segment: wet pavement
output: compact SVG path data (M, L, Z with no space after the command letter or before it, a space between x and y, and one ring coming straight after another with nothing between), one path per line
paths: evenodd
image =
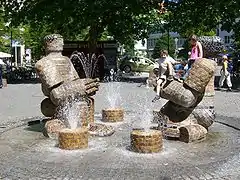
M108 107L109 103L105 97L107 95L106 91L112 88L119 92L121 98L118 101L118 105L125 108L126 113L124 122L113 124L115 128L116 133L109 137L92 137L89 141L89 148L85 150L69 151L61 150L56 146L58 142L44 137L41 131L43 125L39 124L28 126L26 123L32 120L40 120L42 117L39 109L39 105L43 97L41 93L39 84L11 85L0 92L1 99L4 99L5 104L0 104L1 113L0 120L0 179L101 179L163 179L167 180L184 179L225 179L234 180L240 179L240 134L238 121L240 116L239 98L239 93L235 92L216 92L215 105L217 116L217 122L209 129L209 133L205 141L188 144L182 142L174 141L164 140L164 147L162 152L154 154L140 154L129 151L131 129L141 124L148 126L150 123L148 115L143 113L143 110L158 109L164 104L163 100L152 105L151 101L154 96L154 92L150 89L143 87L139 88L136 83L120 83L111 85L108 83L104 83L95 97L96 107L95 120L98 122L101 118L101 110Z

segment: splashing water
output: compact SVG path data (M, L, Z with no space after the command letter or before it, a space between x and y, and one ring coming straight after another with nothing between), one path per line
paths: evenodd
M141 101L138 104L138 111L136 112L139 112L138 116L138 120L136 121L134 126L137 128L144 129L146 131L150 130L152 124L153 114L153 102L152 104L151 99L149 99L146 91L146 95L143 96Z
M83 52L79 52L75 51L76 52L73 52L70 58L71 61L74 62L81 63L83 70L85 74L86 78L92 78L94 75L97 65L98 61L99 61L100 57L103 57L106 62L106 59L104 55L100 55L98 56L94 53L85 55Z
M74 100L69 100L64 103L63 104L58 111L58 112L57 116L61 119L63 119L70 129L75 129L82 126L82 120L84 113L88 110L87 106L88 108L87 102L86 102L81 99L72 99ZM85 110L84 108L85 106Z
M120 106L121 104L120 99L121 101L120 90L121 84L117 82L111 82L110 84L109 82L105 88L104 92L106 92L106 98L108 105L109 108L115 108Z

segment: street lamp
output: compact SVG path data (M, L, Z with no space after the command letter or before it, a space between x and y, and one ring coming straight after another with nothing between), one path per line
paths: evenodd
M177 56L178 50L178 38L175 38L175 56Z

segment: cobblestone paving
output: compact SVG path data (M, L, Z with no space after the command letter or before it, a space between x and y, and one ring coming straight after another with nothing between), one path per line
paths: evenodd
M27 126L26 122L33 119L27 119L24 117L37 117L34 119L40 119L39 104L43 98L41 94L39 85L22 85L18 86L18 92L22 92L22 97L16 94L15 85L6 88L1 96L9 97L4 99L7 106L13 106L16 108L9 109L0 104L6 112L1 110L1 126L6 128L0 128L0 179L98 179L161 179L165 180L186 179L202 179L219 180L223 179L230 180L240 179L240 159L239 155L240 145L240 131L224 125L216 123L211 127L206 141L198 143L187 144L181 142L164 140L164 148L161 153L151 154L138 154L128 150L130 132L132 128L142 122L145 117L143 117L142 109L151 108L158 108L163 102L153 105L146 104L154 97L154 92L145 88L137 88L135 84L121 83L120 92L122 99L120 105L126 109L126 114L124 123L118 123L113 125L116 129L116 133L110 137L101 138L95 137L90 139L89 148L85 150L73 151L66 151L58 149L55 141L45 138L41 132L41 125ZM216 110L219 117L219 121L235 125L239 116L239 105L234 102L240 99L238 93L234 93L216 92ZM103 84L99 92L96 96L96 110L95 119L99 122L101 115L101 109L108 107L107 100L101 97L105 93L105 88L109 88L108 84ZM21 104L20 110L16 109ZM16 121L18 116L20 121ZM28 100L22 101L28 97ZM4 117L10 117L5 120Z

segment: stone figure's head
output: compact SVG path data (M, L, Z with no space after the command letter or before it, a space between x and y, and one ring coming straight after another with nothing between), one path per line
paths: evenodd
M44 39L45 49L46 53L55 52L59 52L63 50L63 37L59 34L51 34L44 37Z

